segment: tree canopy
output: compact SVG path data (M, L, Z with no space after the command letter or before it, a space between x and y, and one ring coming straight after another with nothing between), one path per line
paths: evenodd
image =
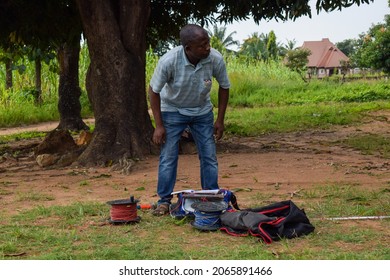
M384 23L377 24L372 26L367 33L361 33L359 43L360 45L353 57L354 61L360 66L382 70L387 73L390 73L390 15L386 15Z
M308 0L259 1L255 0L198 0L194 1L172 0L168 1L162 0L150 0L150 15L147 27L147 42L154 47L163 41L177 40L180 28L189 22L195 22L203 26L208 25L212 26L215 22L224 23L230 23L251 18L257 23L266 20L274 19L283 21L296 19L302 16L307 16L311 17L312 13ZM25 44L31 44L42 49L54 44L59 40L66 41L71 37L78 37L82 30L81 20L74 0L2 0L0 4L0 45L18 42ZM374 0L316 0L316 13L323 11L328 12L338 9L346 8L355 5L368 4ZM137 5L137 1L128 1L124 6L130 7ZM111 6L116 6L115 1L109 1Z
M160 0L151 0L151 12L148 27L147 39L152 45L156 45L159 40L177 39L180 28L189 22L195 22L203 26L210 25L211 27L215 23L231 23L238 21L246 20L252 18L257 25L263 20L269 20L273 19L283 21L291 20L293 21L302 16L312 16L311 8L309 4L310 0L294 0L272 1L244 0L229 0L225 1L219 0L197 0L193 1L173 0L168 1ZM316 0L316 12L330 12L334 10L340 10L355 5L368 4L374 0Z
M228 50L229 50L229 47L234 46L239 46L239 41L233 39L233 35L237 32L232 32L229 34L226 33L226 27L220 27L220 28L216 25L214 25L212 30L208 30L208 31L210 38L210 43L213 48L216 49L221 52Z
M81 22L77 8L73 0L60 0L56 1L52 0L3 0L0 6L0 26L2 26L0 33L0 44L10 42L25 45L30 45L36 48L44 49L58 45L63 42L69 41L69 38L79 37L82 31Z

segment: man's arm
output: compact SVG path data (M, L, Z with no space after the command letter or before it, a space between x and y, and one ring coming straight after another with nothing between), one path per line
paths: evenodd
M224 122L225 114L229 98L229 89L225 89L221 87L219 87L218 94L218 111L217 118L214 125L214 131L215 137L217 141L221 139L224 131Z
M150 86L149 87L149 92L150 104L153 115L155 122L156 127L155 128L152 139L154 143L159 145L165 142L165 129L163 125L161 110L160 100L160 96L159 94L154 92Z

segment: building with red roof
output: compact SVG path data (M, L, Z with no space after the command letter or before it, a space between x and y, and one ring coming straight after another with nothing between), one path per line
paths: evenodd
M349 62L349 58L340 50L327 38L324 38L320 41L305 41L301 48L309 49L311 53L308 58L308 62L307 67L310 74L319 78L327 77L333 74L340 73L343 62Z

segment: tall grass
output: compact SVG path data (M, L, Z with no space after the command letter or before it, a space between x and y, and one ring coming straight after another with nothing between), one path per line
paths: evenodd
M347 124L359 120L363 112L382 109L389 109L390 91L389 81L371 81L365 80L341 83L335 79L323 80L313 80L306 84L298 74L290 70L279 61L264 62L232 55L226 55L227 68L231 84L229 104L227 115L227 129L229 133L251 135L273 131L287 131L318 127L326 127L333 124ZM5 90L3 82L0 86L0 127L16 126L26 124L59 119L59 114L57 109L58 97L58 84L57 63L54 59L50 65L43 64L42 77L42 96L43 102L41 106L35 106L32 94L34 87L34 65L27 61L19 61L26 65L26 72L21 74L14 71L14 87L10 90ZM89 63L88 50L84 44L81 49L79 74L82 93L81 99L82 109L82 116L92 115L85 88L85 77ZM145 71L147 87L159 59L150 49L146 55L147 62ZM218 102L218 84L214 81L211 96L212 102L216 107ZM5 80L5 70L3 65L0 65L0 82Z
M238 58L230 57L227 62L230 80L232 84L229 105L233 107L262 107L266 106L270 107L290 105L316 104L334 102L350 103L355 102L361 103L382 100L390 100L390 84L386 81L381 81L365 80L342 83L332 80L322 80L312 79L309 83L305 83L297 73L291 71L280 62L271 61L271 62L248 61L244 63ZM217 84L213 88L213 102L217 105Z
M41 78L42 82L42 104L36 105L34 99L35 86L34 82L35 76L35 64L27 59L22 59L14 63L26 66L24 72L13 71L13 87L10 89L5 89L5 69L4 65L0 65L0 127L9 127L41 122L59 120L58 103L58 88L59 84L58 67L58 61L55 59L48 64L42 63L42 74ZM82 115L85 116L91 115L89 103L85 88L85 78L89 63L88 49L86 45L82 45L79 64L79 73L80 85L82 92L80 99L82 106Z

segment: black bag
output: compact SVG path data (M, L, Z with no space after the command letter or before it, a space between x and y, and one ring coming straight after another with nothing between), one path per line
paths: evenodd
M299 209L291 200L287 200L271 204L264 207L244 209L241 211L225 211L220 217L222 225L220 229L231 235L238 236L246 236L250 235L260 237L264 242L269 244L282 238L293 238L308 234L314 231L315 227L310 222L303 209Z

